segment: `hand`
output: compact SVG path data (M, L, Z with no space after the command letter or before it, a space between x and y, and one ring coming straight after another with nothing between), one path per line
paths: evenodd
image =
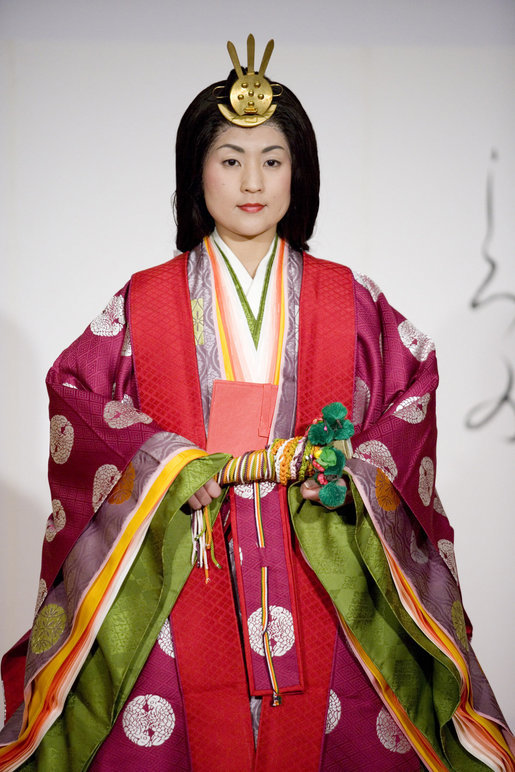
M310 477L305 480L299 488L304 499L321 503L319 494L321 488L315 480L316 479ZM337 484L341 486L346 485L349 491L348 481L345 479L338 479ZM329 510L334 508L325 507Z
M221 488L214 478L211 478L188 499L188 504L192 510L196 510L208 505L222 493Z

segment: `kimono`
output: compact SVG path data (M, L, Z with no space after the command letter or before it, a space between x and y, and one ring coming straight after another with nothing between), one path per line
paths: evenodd
M346 467L353 499L334 511L302 498L298 484L259 482L232 485L210 508L214 550L209 574L193 565L188 498L223 467L229 455L207 450L213 390L220 383L248 384L251 369L228 295L232 271L220 247L211 237L190 253L134 276L49 371L51 515L47 525L36 614L32 631L3 658L8 720L0 736L0 769L115 770L122 764L148 770L419 770L514 770L507 726L469 642L471 630L462 604L453 549L453 533L435 489L435 392L438 380L433 342L391 307L376 283L339 265L299 253L279 239L267 264L266 293L255 343L265 347L258 383L274 385L275 404L270 404L270 389L258 386L260 415L269 414L269 438L303 435L327 403L340 400L348 407L356 429ZM222 424L238 413L229 396ZM262 629L268 625L270 650L266 653ZM258 319L243 309L255 334Z

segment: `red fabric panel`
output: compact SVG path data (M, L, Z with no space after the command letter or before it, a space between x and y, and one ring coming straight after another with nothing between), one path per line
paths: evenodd
M202 410L201 393L196 360L195 343L187 276L187 254L183 254L164 264L135 274L132 278L129 299L130 306L131 336L141 409L152 417L162 428L186 437L199 447L205 448L206 441Z
M333 401L341 401L352 415L352 405L354 382L356 333L353 283L352 272L346 267L305 254L300 303L298 376L298 397L295 434L302 434L313 420L319 416L323 407Z
M210 583L205 585L204 572L194 567L173 609L171 616L173 635L176 646L176 656L184 702L193 769L226 772L245 772L253 769L254 745L247 683L242 653L223 533L220 516L214 525L213 532L216 553L222 569L210 568Z
M4 694L6 714L5 721L7 722L12 714L13 714L23 701L24 678L26 658L30 634L30 630L6 653L2 659L1 668L1 673L4 689Z

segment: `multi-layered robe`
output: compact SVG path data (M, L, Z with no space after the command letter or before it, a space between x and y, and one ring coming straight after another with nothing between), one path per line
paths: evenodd
M436 365L432 342L393 309L373 282L344 268L280 247L270 282L273 298L266 313L273 313L270 380L279 387L271 435L284 437L303 433L325 404L338 399L348 405L357 428L346 472L352 480L353 504L335 512L303 500L297 486L261 486L259 495L268 550L256 552L251 486L235 486L219 514L221 500L211 506L216 554L222 569L212 568L207 586L202 571L190 566L190 528L184 505L195 490L218 471L227 457L204 453L213 380L242 379L217 265L207 242L189 254L135 276L56 363L49 373L51 452L49 464L53 511L47 527L36 616L32 632L4 658L3 671L9 720L0 737L0 768L63 769L114 769L124 763L143 769L278 769L415 770L422 763L432 769L513 769L503 718L470 646L458 584L450 528L435 490L435 413ZM269 568L272 653L283 704L271 706L271 686L255 634L256 584L263 564ZM262 696L259 732L254 739L248 699ZM24 696L19 687L24 666Z

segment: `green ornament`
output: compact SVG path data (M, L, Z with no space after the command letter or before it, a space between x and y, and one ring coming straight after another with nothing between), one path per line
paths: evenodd
M344 453L340 449L331 448L334 454L334 463L330 466L324 466L324 472L326 476L332 476L341 477L344 468L346 463L346 458Z
M325 421L333 428L335 428L334 424L338 424L338 422L342 422L346 417L348 412L346 407L340 402L334 402L325 406L322 410L322 415Z
M320 454L317 458L318 463L326 469L327 467L331 467L335 464L337 459L337 455L335 449L331 447L323 447Z
M354 435L354 426L351 421L346 419L341 426L334 431L334 440L346 440Z
M329 508L336 508L343 505L346 497L347 489L346 485L338 485L336 481L332 481L321 488L319 496L322 504Z
M333 440L334 436L334 432L329 428L325 422L318 422L310 427L308 431L308 439L314 446L324 446L330 444Z

